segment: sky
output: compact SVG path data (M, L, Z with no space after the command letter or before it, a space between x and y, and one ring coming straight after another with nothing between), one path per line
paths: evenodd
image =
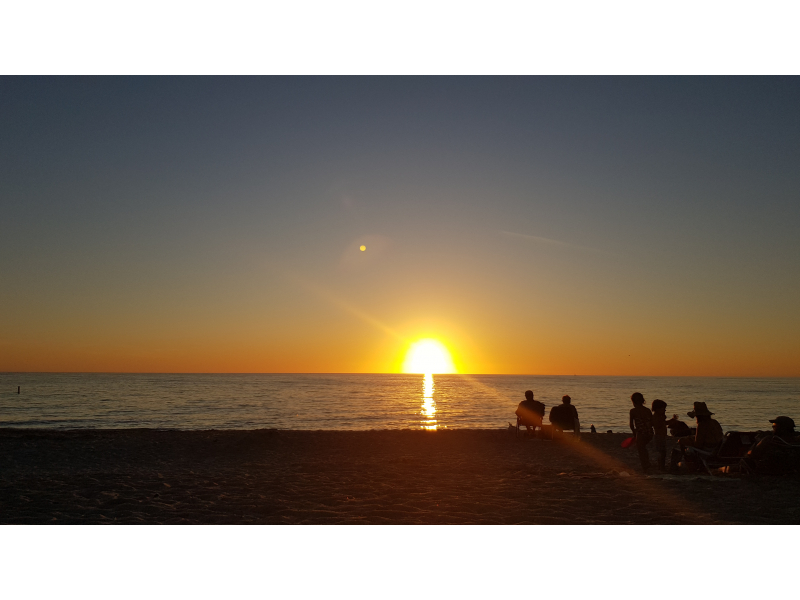
M459 373L605 375L800 376L800 79L765 77L2 77L0 92L0 371L209 372L397 372L410 345L422 338L437 339L448 348Z

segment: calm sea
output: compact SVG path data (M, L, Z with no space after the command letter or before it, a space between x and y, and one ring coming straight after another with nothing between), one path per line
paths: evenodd
M528 388L549 408L569 393L585 430L593 423L599 431L626 431L631 392L642 391L648 404L657 397L668 403L668 414L679 413L685 422L693 401L705 401L725 429L769 429L768 419L782 414L800 419L800 378L598 377L467 375L267 374L76 374L0 373L0 427L78 428L252 429L257 428L351 430L418 428L502 428L515 421L514 410Z

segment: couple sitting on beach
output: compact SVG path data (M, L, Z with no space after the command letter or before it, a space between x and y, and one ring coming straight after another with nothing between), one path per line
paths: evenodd
M545 404L535 400L532 390L526 390L525 395L526 399L519 404L516 413L519 425L525 425L529 432L533 432L538 427L543 429L543 420L545 413ZM562 399L562 404L553 407L549 414L549 420L553 428L559 431L572 430L577 436L580 432L580 424L577 409L572 405L570 396L564 395Z

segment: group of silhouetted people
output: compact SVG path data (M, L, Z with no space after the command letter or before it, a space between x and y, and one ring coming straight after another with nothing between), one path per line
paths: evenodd
M719 422L711 418L712 414L704 402L694 402L694 409L686 414L691 418L695 418L697 423L696 432L692 434L691 429L674 414L671 420L666 419L667 402L657 399L652 402L651 408L646 408L643 394L636 392L630 397L634 407L630 410L629 426L634 436L643 471L648 472L650 468L649 455L647 447L650 441L654 440L658 467L662 471L666 471L666 441L668 430L672 430L674 436L678 436L681 456L685 455L686 447L713 448L722 441L724 433ZM675 457L672 462L677 462Z
M634 436L643 471L647 473L651 468L647 446L651 440L655 441L659 469L666 472L666 445L667 431L671 430L673 436L678 437L678 445L673 451L670 463L670 470L696 467L698 462L713 456L720 448L725 437L722 427L704 402L693 402L693 409L686 414L697 421L694 432L674 414L671 420L666 419L667 404L661 400L654 400L649 410L645 405L643 395L637 391L630 397L634 407L630 410L630 427ZM770 420L772 432L756 432L756 438L738 465L726 468L724 472L742 471L776 474L781 474L800 471L800 439L796 436L794 420L786 416L780 416Z
M638 391L631 395L632 408L629 415L629 424L644 473L649 472L651 468L648 446L652 440L657 456L658 470L667 471L667 434L678 438L678 444L673 450L669 468L673 470L690 465L700 457L712 455L723 443L725 436L722 427L704 402L693 402L693 409L686 414L697 422L693 430L674 413L669 420L666 413L667 403L659 399L654 400L649 409L645 404L644 396ZM741 461L741 471L772 473L800 472L800 438L796 435L794 421L785 415L771 419L772 432L758 432L755 441ZM569 395L563 395L561 404L553 407L549 414L551 436L554 431L573 431L577 437L580 433L580 424L577 409L573 406ZM516 411L518 427L523 424L531 434L538 428L544 429L545 405L534 399L533 391L527 390Z

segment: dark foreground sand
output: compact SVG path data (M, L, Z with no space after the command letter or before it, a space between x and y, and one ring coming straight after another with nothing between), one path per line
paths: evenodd
M427 432L406 430L373 432L88 430L63 432L0 429L0 523L287 523L459 524L792 523L800 523L800 482L796 479L680 476L644 477L638 473L636 451L619 448L624 434L583 434L581 444L516 438L506 431L472 430Z

